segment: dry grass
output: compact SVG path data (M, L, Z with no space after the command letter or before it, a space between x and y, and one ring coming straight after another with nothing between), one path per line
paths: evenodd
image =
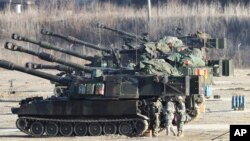
M110 32L94 28L94 25L98 22L126 31L140 34L148 31L153 40L158 39L164 35L175 35L174 28L179 27L183 28L185 33L193 33L199 30L207 32L216 37L224 37L228 38L228 43L229 47L227 50L214 52L217 57L222 55L226 58L235 58L238 66L250 66L250 61L247 60L250 43L249 39L250 23L249 19L250 11L249 5L230 5L226 7L222 7L216 4L198 4L190 6L174 2L163 4L159 7L153 7L151 24L148 24L147 19L147 8L145 7L138 9L126 6L122 7L110 4L102 4L96 3L90 6L86 6L81 9L75 9L73 4L69 4L65 7L58 8L56 5L46 5L35 8L28 9L19 14L6 10L0 12L0 39L1 47L6 40L10 40L10 34L14 32L22 35L31 36L40 39L52 42L63 47L69 47L69 45L60 40L49 37L42 36L38 33L42 27L57 32L74 36L89 42L97 44L109 45L112 44L121 44L121 40L117 36L117 35ZM31 57L28 55L22 55L1 49L0 52L0 59L5 59L14 61L18 63L23 63L29 60L39 61L35 57ZM78 62L81 61L74 58L68 57L59 53L48 51L57 56L64 57L70 60ZM85 53L93 53L92 50L77 48L75 50ZM239 58L239 52L235 49L241 42L241 53ZM22 45L28 46L33 49L33 45L22 43ZM42 50L37 48L34 50Z

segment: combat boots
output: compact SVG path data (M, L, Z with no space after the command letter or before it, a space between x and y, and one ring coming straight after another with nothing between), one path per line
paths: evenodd
M157 132L153 132L152 135L153 137L157 137L158 135L158 133Z
M176 135L172 127L168 127L170 128L166 128L166 135L169 135L170 130L171 131L173 135L173 136L177 136Z
M176 135L173 128L170 128L171 132L172 132L173 136L177 136Z
M182 137L184 136L182 131L178 131L178 132L177 136Z

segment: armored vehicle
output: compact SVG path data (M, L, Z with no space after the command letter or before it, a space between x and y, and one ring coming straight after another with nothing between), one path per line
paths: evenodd
M217 49L222 49L226 48L226 38L213 38L209 35L205 33L197 31L197 33L185 35L181 34L178 37L166 36L163 37L157 41L153 41L149 40L148 36L144 34L142 36L115 29L98 23L96 27L109 30L118 34L125 40L125 47L116 51L117 62L119 62L123 68L133 69L134 66L147 64L146 70L148 67L152 70L154 70L150 73L159 75L159 71L155 70L155 68L159 68L159 62L165 67L160 67L161 72L176 76L181 75L196 75L201 76L201 80L202 90L197 101L198 108L200 104L204 104L204 97L209 98L212 94L213 74L215 67L208 66L207 63L206 48ZM42 30L41 33L45 35L53 36L61 38L71 42L80 44L91 47L94 45L89 45L84 42L84 43L80 40L70 36L65 36L60 34ZM166 61L164 62L160 60L152 61L152 59L163 59ZM162 68L168 68L168 70L164 72ZM112 59L108 62L115 62ZM145 67L141 68L145 70ZM95 46L96 48L99 46Z
M138 136L142 134L153 126L152 119L150 119L150 114L148 110L152 102L159 98L163 99L167 96L180 95L186 96L187 99L194 100L195 95L200 89L197 76L191 77L187 76L173 77L167 77L168 81L166 82L160 81L164 79L154 75L128 74L103 75L99 77L94 76L90 77L75 77L57 76L19 66L4 60L0 60L0 67L12 70L16 70L47 79L49 80L66 86L60 95L55 96L45 99L41 97L36 97L24 99L20 103L20 107L16 108L12 108L12 113L17 114L18 118L16 123L17 128L26 133L35 136L41 136L45 134L49 136L56 136L60 135L67 136L76 135L81 136L86 135L97 136L103 134L120 134L128 136ZM195 105L191 105L187 108L192 116L193 112Z
M144 64L144 69L135 67L131 69L120 67L102 67L81 65L58 58L44 52L36 52L10 42L6 42L5 49L26 53L40 58L46 61L58 63L65 67L51 66L46 66L31 64L27 64L28 68L23 67L4 60L0 60L0 67L12 70L23 72L49 80L55 84L55 88L59 89L54 96L45 99L41 97L26 98L20 102L20 106L12 109L12 113L19 115L16 124L18 129L25 133L35 136L41 136L45 135L50 136L70 136L74 135L79 136L87 136L85 135L96 136L106 134L119 134L127 136L140 136L147 130L151 130L154 126L154 120L151 115L150 110L153 104L156 100L161 99L163 104L168 97L181 96L185 97L187 109L187 116L194 118L197 114L196 104L200 100L199 96L202 90L201 80L201 76L174 76L169 73L165 73L160 70L156 69L151 73L144 70L151 70L146 66L151 66L157 62L162 63L158 60L147 60ZM66 72L62 75L53 75L33 69L34 68L44 68L57 69ZM35 42L23 37L13 34L13 39ZM161 121L161 128L164 128L164 119L162 116ZM161 72L158 74L155 72Z
M208 48L215 49L223 49L227 47L226 40L225 38L212 38L209 34L202 32L198 31L194 34L190 34L186 35L182 34L178 29L179 37L168 36L164 36L160 39L156 41L150 41L147 36L142 36L112 28L101 24L97 24L97 28L105 29L116 33L120 35L125 41L125 45L134 49L140 48L141 46L145 49L144 53L146 52L147 56L154 58L163 59L170 64L179 70L179 74L186 75L197 75L201 76L202 86L203 84L203 90L200 95L208 98L212 95L212 91L211 87L213 83L213 72L215 72L215 67L211 65L207 64L207 58L206 51ZM127 42L126 38L130 38L129 42ZM219 71L222 72L222 70Z

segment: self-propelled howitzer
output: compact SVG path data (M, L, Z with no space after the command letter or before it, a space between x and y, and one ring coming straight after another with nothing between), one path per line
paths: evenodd
M103 134L115 134L119 133L123 135L132 136L136 136L145 132L148 127L147 117L140 114L139 109L138 100L135 99L138 95L137 89L117 95L117 93L108 90L104 97L104 92L102 92L104 84L103 83L96 85L95 92L91 93L91 91L94 91L93 83L90 78L86 81L71 81L71 79L61 79L60 77L30 69L25 68L14 64L4 60L0 60L0 67L12 70L16 70L60 83L67 84L70 88L68 89L69 95L65 94L44 99L41 97L26 98L19 103L21 107L11 108L12 113L18 115L16 125L19 130L34 136L41 136L45 133L49 136L58 136L56 135L69 136L73 135L82 136L88 135L95 136ZM113 81L114 76L106 76L105 80L108 86L115 88ZM123 80L123 85L135 88L133 85L138 83L132 80ZM126 100L118 101L113 98L124 98L124 95ZM86 91L83 90L87 82ZM97 100L92 100L93 97ZM76 90L73 88L80 88ZM135 92L132 94L129 92Z
M139 65L140 61L143 61L147 59L151 59L157 57L157 50L155 46L155 43L151 42L153 43L150 43L142 45L139 47L131 49L119 49L115 50L111 49L112 53L111 51L110 53L104 50L101 50L107 53L106 55L101 58L102 59L99 64L107 64L105 65L88 65L91 66L100 66L102 67L107 66L111 68L127 68L134 69L133 65L134 66L135 66ZM56 33L51 32L49 31L45 31L44 29L40 32L43 34L58 37L65 39L74 43L74 42L75 41L71 40L71 36L66 36ZM85 46L90 47L95 46L97 48L99 47L94 45L89 46L89 44L84 44Z
M120 74L116 75L104 75L103 78L96 81L89 79L85 81L74 81L68 85L68 89L69 94L64 94L45 99L38 97L25 99L20 102L20 106L16 108L12 108L12 113L19 115L16 124L18 129L33 136L42 136L45 134L48 136L56 136L60 135L65 136L70 136L75 135L80 136L84 136L88 135L93 136L98 136L104 134L119 134L129 136L138 136L143 134L147 130L153 127L154 119L151 119L150 112L148 109L156 99L161 98L163 99L168 96L181 95L186 96L187 101L193 99L199 89L199 85L194 84L198 82L193 80L198 78L197 76L193 77L186 76L172 77L168 77L166 81L162 82L161 77L158 81L158 76L152 75L129 75ZM191 107L187 106L187 110L195 110L193 105L189 102L188 102ZM164 118L161 117L161 127L164 128Z
M51 36L58 37L64 39L73 43L78 43L94 49L97 49L106 53L105 55L101 57L102 61L98 61L103 63L100 63L98 64L108 64L106 65L90 65L93 66L102 66L100 67L107 66L113 68L119 68L126 67L131 63L135 64L135 65L139 64L140 61L145 59L145 55L146 56L149 58L154 58L154 57L156 54L156 49L153 49L150 47L147 46L151 46L155 43L153 43L149 45L148 44L144 46L132 47L132 49L116 49L100 47L96 45L91 44L87 42L78 39L76 40L80 42L75 42L76 38L71 36L66 36L56 33L49 31L44 30L46 29L42 29L41 32L42 34Z

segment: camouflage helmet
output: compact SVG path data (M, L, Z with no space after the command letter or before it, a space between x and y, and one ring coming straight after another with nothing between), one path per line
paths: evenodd
M197 48L193 48L192 51L192 55L194 55L196 57L202 58L202 54L201 50Z
M157 98L158 101L162 101L162 98L160 97Z
M195 36L201 39L211 39L211 35L208 34L204 32L198 31L195 33Z
M181 96L176 96L176 100L179 101L183 101L183 97Z

